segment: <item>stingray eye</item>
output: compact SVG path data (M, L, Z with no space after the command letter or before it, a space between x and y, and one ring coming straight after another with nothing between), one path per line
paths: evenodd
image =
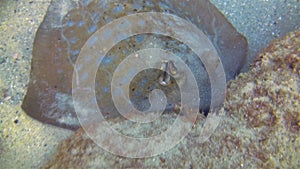
M176 75L178 70L177 69L175 66L174 62L170 60L169 62L168 60L168 70L171 75Z
M171 77L170 75L174 76L175 75L177 74L177 68L175 66L174 62L171 60L162 60L160 64L160 70L162 71L159 77L158 78L159 84L163 85L161 86L166 86L172 83L171 81Z
M160 69L162 72L158 79L159 83L163 86L166 86L170 84L170 79L171 79L169 74L168 73L169 65L169 61L165 60L164 59L161 63Z

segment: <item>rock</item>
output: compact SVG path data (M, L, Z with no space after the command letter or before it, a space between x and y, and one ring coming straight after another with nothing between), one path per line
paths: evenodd
M102 149L94 143L85 133L83 129L79 129L74 135L60 144L58 151L54 159L44 166L44 168L299 168L300 144L299 130L300 125L300 30L289 34L284 38L274 41L258 55L249 72L241 74L234 80L230 82L227 89L226 100L223 108L220 112L223 118L217 129L209 139L210 140L203 143L197 142L197 134L201 127L202 121L197 123L190 134L171 150L154 157L138 159L133 159L116 156ZM129 126L124 123L120 122L123 128L136 130L133 126ZM149 136L145 131L141 130L136 132ZM167 118L171 119L171 114L164 114Z

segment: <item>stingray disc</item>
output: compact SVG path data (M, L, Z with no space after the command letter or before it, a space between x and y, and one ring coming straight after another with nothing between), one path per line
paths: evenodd
M23 102L22 107L28 115L42 122L70 129L76 129L80 126L74 108L72 96L72 76L74 72L74 66L78 56L83 46L92 35L103 26L117 19L130 14L146 12L162 12L176 15L192 23L205 33L210 40L220 57L225 70L227 81L234 78L239 72L246 59L248 46L245 37L238 33L235 29L217 9L216 7L207 0L191 0L187 1L177 0L85 0L53 0L48 9L47 13L36 34L33 46L33 56L31 66L30 80L27 93ZM210 82L204 66L197 56L188 46L174 38L161 35L151 34L142 34L127 38L114 46L109 52L99 67L96 78L96 88L95 90L99 107L104 110L106 118L112 118L118 116L117 111L112 101L110 84L112 75L117 66L130 54L141 49L154 47L158 47L169 51L180 57L185 62L195 75L196 80L199 87L200 100L200 105L199 109L204 111L209 109L211 96L210 87ZM138 74L134 79L130 85L130 97L134 106L140 110L146 110L149 106L149 100L148 96L151 91L158 88L164 91L167 97L167 110L176 111L176 107L180 101L180 95L178 91L178 85L171 76L162 76L166 70L146 70ZM170 75L177 69L170 62L165 69L168 69ZM168 85L162 85L163 82Z

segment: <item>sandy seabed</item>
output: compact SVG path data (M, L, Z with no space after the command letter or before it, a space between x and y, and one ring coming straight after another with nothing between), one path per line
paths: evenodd
M43 124L27 116L20 107L23 98L26 92L27 83L29 79L32 45L35 33L45 14L51 0L34 0L30 1L24 0L13 1L7 0L1 0L0 3L0 100L0 168L38 168L51 158L56 151L56 147L61 140L65 139L74 132ZM295 30L300 27L300 4L296 0L292 0L287 2L278 0L270 1L255 0L251 1L243 0L213 0L213 2L218 7L240 32L244 34L249 41L250 51L249 63L260 49L265 46L273 39L284 35L288 32Z

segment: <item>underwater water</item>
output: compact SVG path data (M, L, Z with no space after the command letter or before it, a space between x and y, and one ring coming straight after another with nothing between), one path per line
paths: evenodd
M66 13L59 13L56 17L63 15L72 10L62 23L67 26L62 28L54 22L56 18L52 18L44 24L48 30L52 30L48 26L52 24L60 28L59 34L35 34L43 20L51 1L0 1L1 35L0 51L1 75L0 85L1 89L1 137L0 142L1 168L36 168L49 159L54 152L59 140L64 138L72 132L44 124L32 119L24 113L20 106L27 91L28 84L30 80L29 71L37 71L38 75L48 79L37 85L43 85L49 79L54 91L55 86L61 89L61 94L49 97L45 96L50 102L55 103L52 98L57 98L59 102L70 102L70 97L64 93L71 93L69 84L63 88L64 81L70 82L71 75L69 71L73 67L63 66L66 62L71 63L63 57L65 53L74 63L80 48L86 41L101 25L113 20L115 16L99 21L93 21L81 19L98 8L107 9L107 13L122 15L122 5L112 3L111 7L96 6L90 4L98 1L82 1L82 7L71 9L67 0L52 2L52 8L63 8ZM228 69L233 69L229 74L227 80L233 79L240 70L246 71L254 57L262 47L266 46L270 41L300 27L300 6L298 1L264 1L260 0L254 1L237 1L233 0L223 1L213 0L212 2L217 8L210 12L216 15L219 9L231 24L239 36L245 36L248 42L248 49L243 45L236 47L241 56L228 55L224 57L222 51L230 50L238 39L231 40L224 45L223 50L217 49L223 62L228 61ZM107 59L103 61L103 66L112 64L116 65L120 62L120 58L114 57L121 52L124 56L143 47L155 47L159 46L174 51L183 58L189 49L183 44L170 38L155 36L149 36L147 40L143 35L124 40L109 53L113 60ZM148 99L144 94L148 94L150 89L160 87L170 95L171 110L178 101L174 96L178 96L178 92L171 93L179 86L165 87L159 83L159 78L163 72L159 71L150 73L146 71L137 76L135 82L131 84L130 89L137 92L130 93L138 109L146 109L149 105ZM64 127L73 128L60 122L48 120L46 116L39 117L43 110L51 108L49 104L34 105L35 101L47 102L48 100L42 97L38 97L28 101L27 105L32 106L27 113L32 113L36 115L38 120ZM111 89L99 82L98 98L99 104L109 112L116 111L109 100L101 102L101 98L106 98L112 93L102 94ZM143 11L151 9L154 5L145 0L146 5L127 6L125 13L135 9ZM156 5L156 10L167 10L179 15L183 13L167 5L168 1L161 1L166 3ZM98 79L109 82L110 72L116 67L107 67L108 72L99 70ZM57 38L57 36L66 38L68 43L63 44L48 43L47 38ZM202 64L193 60L195 53L189 52L190 67L194 68ZM56 53L60 44L61 53L55 60L47 59L47 53ZM226 32L218 37L228 39L225 35L232 34ZM47 90L42 86L42 92L51 92L51 88ZM96 20L101 14L89 16ZM214 41L210 36L211 43L219 43L218 38ZM195 79L199 83L205 74ZM206 33L212 30L208 28L201 28ZM62 68L55 68L58 60ZM41 35L46 37L41 37L45 42L37 40ZM63 108L68 109L69 104L63 104ZM30 160L25 161L24 157L31 156ZM81 33L78 39L74 38L80 31ZM54 120L60 118L53 113ZM148 86L144 89L140 82ZM153 81L157 80L155 84L144 80ZM13 159L17 159L17 163L12 163ZM214 44L216 49L221 44ZM207 91L207 84L202 91ZM76 122L75 128L78 128L78 122ZM228 24L224 20L221 24ZM82 27L87 30L81 32ZM137 101L144 101L142 105ZM247 57L244 53L248 50ZM58 6L63 3L66 6ZM208 23L213 23L209 19ZM96 26L91 23L96 22ZM229 62L226 58L231 58ZM59 60L64 58L64 62ZM234 67L230 65L234 62ZM142 95L137 91L142 91ZM53 75L54 73L61 76ZM171 83L175 80L171 79ZM205 103L209 103L210 99Z

